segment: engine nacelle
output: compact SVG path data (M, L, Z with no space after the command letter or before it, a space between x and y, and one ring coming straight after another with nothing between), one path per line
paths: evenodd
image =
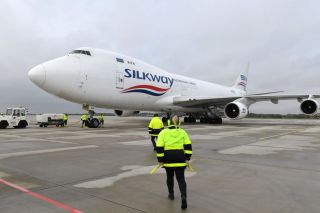
M312 99L307 99L302 102L300 106L300 110L305 114L310 115L315 115L318 111L319 107L319 103L316 100Z
M242 103L235 101L226 105L224 111L226 117L233 119L241 119L247 116L248 114L248 107Z
M120 110L114 110L115 114L120 117L126 117L135 115L139 113L139 111L134 111Z

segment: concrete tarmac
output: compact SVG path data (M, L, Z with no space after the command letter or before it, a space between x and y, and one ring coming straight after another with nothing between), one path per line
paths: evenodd
M195 172L186 171L188 190L188 209L184 211L180 209L180 195L177 183L175 183L175 201L170 201L167 197L167 190L164 169L160 169L153 175L147 174L157 163L147 130L147 126L150 118L134 118L105 117L105 128L93 129L82 129L78 122L68 121L73 124L66 128L57 128L53 127L43 128L32 126L25 129L12 129L0 130L0 180L22 187L47 198L47 200L41 200L27 191L20 191L0 181L0 213L31 212L69 212L59 206L47 201L51 199L64 205L86 213L123 212L218 212L244 213L297 212L320 212L319 200L320 196L320 120L298 120L246 119L239 121L225 121L223 125L206 125L202 124L182 125L189 134L193 143L194 154L192 158L192 165Z

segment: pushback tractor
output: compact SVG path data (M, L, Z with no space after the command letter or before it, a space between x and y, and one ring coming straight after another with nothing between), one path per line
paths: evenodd
M19 128L26 128L28 125L28 123L26 115L26 109L24 108L7 108L6 113L0 115L0 129L4 129L8 127Z

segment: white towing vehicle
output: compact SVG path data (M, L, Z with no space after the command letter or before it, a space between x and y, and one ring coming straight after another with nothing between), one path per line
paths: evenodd
M46 113L44 114L36 115L36 120L39 126L42 127L46 127L50 125L54 125L63 127L64 125L63 119L64 115L65 114L60 114Z
M21 128L26 128L28 125L28 123L26 115L26 109L24 108L7 108L6 113L0 115L0 129L4 129L8 127Z

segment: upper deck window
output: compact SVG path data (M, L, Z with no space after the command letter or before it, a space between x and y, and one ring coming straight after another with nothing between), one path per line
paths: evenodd
M91 56L91 55L90 51L82 50L75 50L69 53L70 54L82 54L86 55Z

